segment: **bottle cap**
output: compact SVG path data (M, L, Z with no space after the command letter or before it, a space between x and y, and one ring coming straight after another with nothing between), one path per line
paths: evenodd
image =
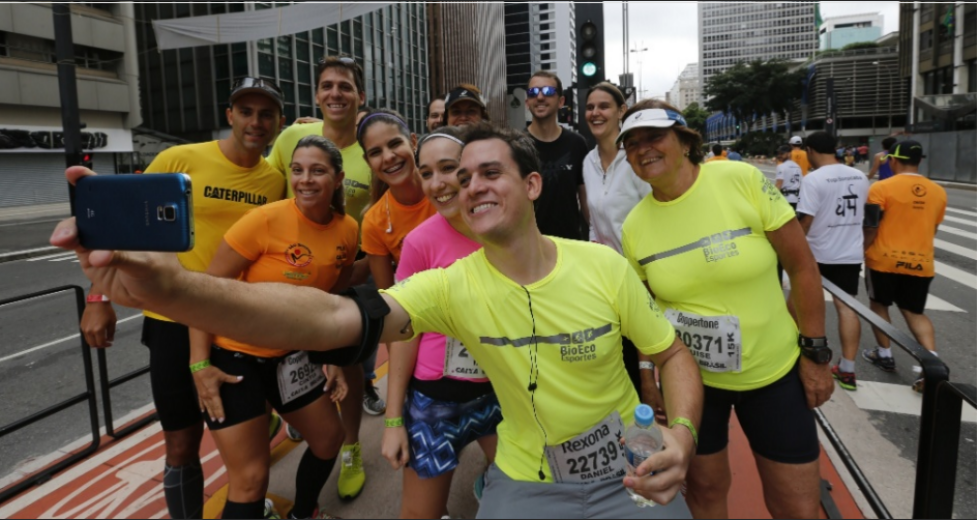
M654 421L654 412L652 408L645 404L641 404L636 407L634 414L636 424L642 427L649 427Z

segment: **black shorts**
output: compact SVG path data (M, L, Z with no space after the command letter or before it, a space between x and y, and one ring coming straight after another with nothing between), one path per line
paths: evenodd
M921 277L892 273L875 271L870 269L866 278L866 286L869 297L872 301L888 307L896 303L899 309L916 314L923 314L928 296L930 287L933 277Z
M219 430L243 423L266 414L266 402L280 414L287 414L301 409L314 402L325 394L324 389L326 382L324 378L319 378L317 374L322 372L322 365L307 362L286 369L287 375L294 382L310 376L321 379L321 383L315 384L302 393L295 396L285 404L279 388L279 366L294 354L271 358L261 358L212 346L210 358L211 365L230 375L244 377L240 382L233 384L222 384L220 394L225 414L225 421L219 424L211 421L209 417L205 417L210 430Z
M697 455L709 455L721 452L728 446L731 409L735 410L739 421L753 451L766 459L785 464L805 464L817 460L821 452L813 413L808 407L805 392L796 367L778 381L760 389L738 392L705 387L703 414L701 422Z
M821 275L825 278L832 282L841 289L852 296L856 296L858 293L859 280L861 269L861 264L826 264L818 263L818 267Z
M143 326L141 342L150 350L150 375L153 398L162 429L168 432L183 430L200 423L202 418L193 377L189 369L190 359L190 350L189 329L182 324L145 317Z

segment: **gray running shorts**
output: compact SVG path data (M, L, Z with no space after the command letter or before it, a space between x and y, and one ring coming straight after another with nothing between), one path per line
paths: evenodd
M614 480L589 484L564 484L517 481L510 479L493 463L487 472L484 491L477 517L481 519L569 518L686 519L692 518L683 496L679 494L670 505L640 508L633 502L620 480Z

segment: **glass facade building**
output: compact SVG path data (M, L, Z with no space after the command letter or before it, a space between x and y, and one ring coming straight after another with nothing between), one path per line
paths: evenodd
M151 21L155 20L259 10L288 5L284 3L225 3L135 3L144 127L195 141L214 139L229 127L224 113L233 79L243 76L256 76L276 81L284 91L286 124L302 116L320 117L314 94L316 80L313 76L319 58L328 55L353 56L364 69L367 105L376 108L392 108L403 114L412 129L419 132L424 129L425 107L429 95L426 7L423 3L389 4L362 16L297 34L247 42L158 51Z

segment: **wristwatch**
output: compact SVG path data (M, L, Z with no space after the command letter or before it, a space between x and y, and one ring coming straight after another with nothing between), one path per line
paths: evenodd
M827 364L832 360L833 354L828 345L826 337L816 338L810 338L800 335L798 336L798 346L800 347L802 355L814 362L821 365Z

